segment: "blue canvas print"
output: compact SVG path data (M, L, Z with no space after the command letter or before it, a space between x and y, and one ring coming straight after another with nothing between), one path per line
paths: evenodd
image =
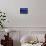
M20 14L28 14L28 8L20 8Z

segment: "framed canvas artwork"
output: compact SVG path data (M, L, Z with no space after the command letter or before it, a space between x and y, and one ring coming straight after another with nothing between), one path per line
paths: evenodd
M20 14L28 14L28 8L20 8Z

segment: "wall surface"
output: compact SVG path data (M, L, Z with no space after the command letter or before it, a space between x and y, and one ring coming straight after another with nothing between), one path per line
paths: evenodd
M7 16L8 22L6 24L7 27L46 27L46 0L0 0L0 10L4 11L4 13L5 11ZM29 8L29 13L26 15L24 15L20 14L20 8L23 8L21 7L25 7Z

